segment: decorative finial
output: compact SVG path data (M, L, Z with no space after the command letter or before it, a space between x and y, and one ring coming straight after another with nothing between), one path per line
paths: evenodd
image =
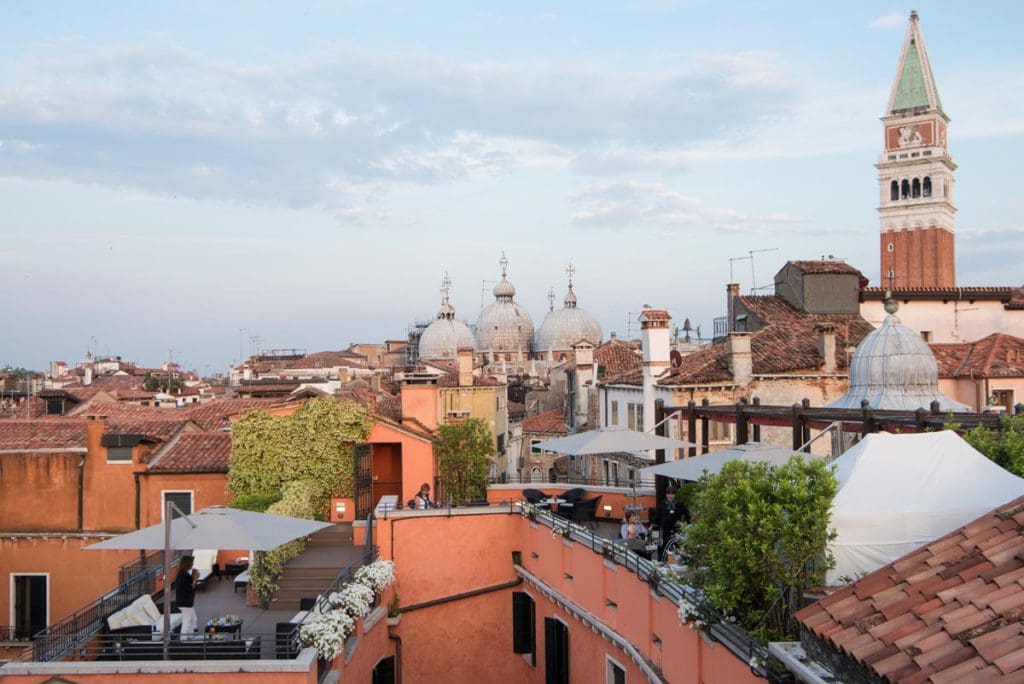
M449 294L451 285L451 281L447 272L445 270L440 291L442 295L442 303L449 301Z
M917 10L912 10L910 14L910 20L913 21L918 21L919 17L916 11Z
M570 261L565 271L568 276L568 286L570 290L573 288L573 277L575 273L575 268L571 261Z
M507 267L509 262L503 250L499 263L501 270L501 274L503 278L507 276Z
M893 297L891 290L886 290L885 296L884 307L886 312L891 315L895 315L899 308L899 304Z
M556 297L553 285L549 290L548 294L549 304L549 311L553 311L554 307L555 297Z

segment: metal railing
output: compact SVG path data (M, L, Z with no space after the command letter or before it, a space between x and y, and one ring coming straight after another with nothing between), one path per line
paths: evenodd
M42 662L55 660L85 647L95 634L102 630L104 621L107 616L127 606L145 593L150 595L156 591L156 579L163 571L162 565L138 572L126 582L89 604L35 634L32 639L32 647L24 657L33 661Z
M769 655L767 644L756 639L717 610L700 590L682 583L668 573L665 566L646 559L628 548L622 541L607 538L538 507L527 504L519 508L533 520L560 532L562 537L586 546L596 553L636 574L639 579L649 584L652 590L669 598L678 605L685 603L695 608L708 633L724 645L739 658L748 663L760 662L755 669L759 675L775 681L777 670L785 673L785 668Z
M377 554L377 548L372 539L373 529L372 520L375 515L371 512L366 519L366 537L363 547L363 554L358 562L345 567L340 570L334 579L317 597L317 604L320 611L325 612L330 609L328 598L331 594L340 590L343 585L353 581L356 570L376 560Z
M542 489L546 486L557 485L615 487L622 489L631 490L634 486L638 489L645 488L653 489L655 484L653 479L630 478L622 476L603 478L591 478L575 475L557 475L553 477L545 477L541 479L535 479L528 475L507 474L489 478L487 482L491 485L509 484L532 488Z
M27 642L30 640L30 636L21 632L18 627L11 625L0 625L0 642Z
M282 623L282 629L275 633L261 632L246 632L240 629L236 632L220 631L197 634L185 639L179 634L172 634L168 647L168 660L250 660L269 659L290 660L295 658L303 648L299 633L299 625ZM163 661L163 642L161 632L152 632L148 626L97 633L76 648L75 656L84 660L97 661Z
M124 563L119 569L119 585L125 584L132 580L136 575L146 572L154 568L162 568L162 551L151 551L135 560ZM180 558L184 555L184 551L176 550L172 556L172 565L176 564Z

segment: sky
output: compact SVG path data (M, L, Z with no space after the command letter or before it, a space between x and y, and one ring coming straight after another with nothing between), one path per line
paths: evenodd
M553 286L560 307L571 261L580 305L597 316L606 333L637 334L636 315L647 304L710 332L712 318L724 314L727 281L761 293L787 259L843 257L878 283L877 162L883 114L911 7L891 3L727 2L712 0L553 3L419 2L154 2L10 3L0 24L0 257L2 264L0 363L44 369L50 360L79 361L88 349L153 365L170 358L205 374L223 370L256 347L319 350L405 337L412 321L436 316L445 271L458 317L472 322L491 297L503 251L519 299L539 327ZM1024 56L1017 50L1024 9L1019 3L987 3L984 12L960 2L917 2L924 36L950 127L950 148L956 162L958 283L1021 286L1024 202L1016 159L1024 147Z

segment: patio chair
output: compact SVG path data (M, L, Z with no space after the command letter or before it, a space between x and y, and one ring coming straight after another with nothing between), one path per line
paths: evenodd
M197 588L204 588L208 579L213 575L217 559L218 553L218 549L195 549L192 554L194 559L193 568L197 570L199 574L196 584Z
M522 491L522 495L530 504L538 504L541 500L550 498L548 494L536 489L524 489Z
M602 496L598 495L596 497L579 501L572 507L571 520L577 523L585 523L592 528L596 520L596 511Z
M565 500L565 504L560 504L558 510L558 515L572 519L572 511L576 504L583 500L587 493L585 489L581 488L572 488L559 495L560 498Z

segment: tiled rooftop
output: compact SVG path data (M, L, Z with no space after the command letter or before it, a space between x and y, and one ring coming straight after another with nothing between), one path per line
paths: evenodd
M605 369L605 377L619 374L642 367L642 357L628 344L615 339L605 343L595 349L593 353L595 363Z
M938 343L929 345L936 357L940 376L949 378L964 377L972 378L1017 377L1024 376L1024 339L1001 333L995 333L973 343Z
M162 453L152 460L149 470L157 472L227 472L231 453L231 432L185 432Z
M796 613L806 636L813 635L842 662L866 667L872 674L892 682L930 682L934 684L983 682L1024 681L1024 497L1021 497L880 569Z
M847 263L843 261L835 260L810 260L806 261L796 260L786 262L807 274L844 274L855 275L863 277L860 271Z
M567 434L567 430L565 422L565 410L562 408L556 408L525 418L522 422L523 433Z
M86 449L86 434L82 420L52 419L37 419L33 420L9 419L0 422L0 451L60 449Z

